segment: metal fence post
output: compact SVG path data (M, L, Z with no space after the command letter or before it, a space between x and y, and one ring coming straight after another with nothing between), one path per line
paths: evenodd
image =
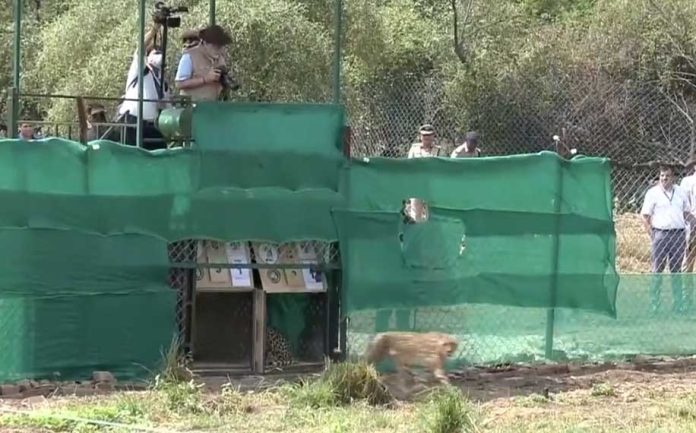
M17 134L18 126L18 93L16 88L12 87L8 89L7 102L7 113L8 127L9 129L7 133L8 138L12 138Z
M216 23L216 0L209 0L209 24L211 25L215 25Z
M140 0L139 5L140 6L139 11L139 59L138 63L139 67L138 76L138 97L137 136L137 147L142 148L143 146L143 108L144 86L143 82L145 62L145 49L144 45L145 33L145 0Z
M8 96L11 102L9 109L9 115L8 136L13 137L17 134L18 128L19 107L18 95L20 91L21 77L21 53L22 11L22 0L14 0L14 31L13 54L13 88Z
M336 4L335 16L336 22L335 35L335 47L333 71L333 101L335 104L339 104L341 100L341 63L343 23L343 0L335 0Z
M560 246L560 229L561 207L563 196L563 166L565 159L556 153L558 159L558 164L556 184L556 199L554 204L555 224L554 237L552 247L552 269L554 273L551 279L550 296L550 304L553 306L547 310L547 314L545 336L545 358L551 360L553 357L553 348L555 317L555 307L557 300L559 260Z

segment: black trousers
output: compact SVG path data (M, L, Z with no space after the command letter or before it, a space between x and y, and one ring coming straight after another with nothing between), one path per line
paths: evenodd
M142 147L147 150L165 149L167 148L166 141L163 136L152 121L143 121L143 143ZM137 117L130 114L126 114L123 120L126 123L134 126L126 128L124 145L137 146Z

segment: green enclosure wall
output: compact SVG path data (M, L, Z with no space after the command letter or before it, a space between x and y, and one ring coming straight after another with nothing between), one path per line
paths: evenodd
M0 263L0 381L21 376L84 375L102 368L133 376L156 364L175 332L175 292L167 286L167 242L196 238L282 242L305 240L340 241L347 313L370 324L360 335L373 333L380 314L391 309L443 308L471 303L537 307L561 306L614 316L617 280L614 268L614 243L608 161L584 157L565 162L552 153L474 160L345 160L341 152L344 116L341 106L324 105L199 104L193 114L195 148L149 152L108 142L93 142L86 146L53 138L29 143L13 140L0 141L0 245L6 253ZM426 223L405 227L399 216L401 200L411 197L427 200L433 217Z

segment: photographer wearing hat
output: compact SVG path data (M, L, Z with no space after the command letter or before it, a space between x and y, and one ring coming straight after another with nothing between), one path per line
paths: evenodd
M176 76L176 84L182 96L189 96L194 101L217 101L224 90L229 88L236 90L238 86L227 74L227 69L223 53L225 47L231 43L231 38L223 28L217 25L213 25L202 29L199 33L200 44L186 50L180 60Z

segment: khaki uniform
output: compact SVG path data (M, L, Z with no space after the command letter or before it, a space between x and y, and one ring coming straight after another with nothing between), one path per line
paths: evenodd
M206 52L204 46L200 45L185 50L190 55L193 67L193 73L191 78L204 78L212 69L224 67L225 63L224 58L221 56L216 59L211 58ZM205 85L192 89L181 89L181 95L188 96L194 101L216 101L222 92L222 85L219 83L206 83Z

